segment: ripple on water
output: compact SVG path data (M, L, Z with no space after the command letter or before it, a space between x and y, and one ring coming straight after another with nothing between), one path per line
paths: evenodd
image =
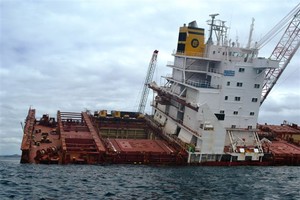
M55 165L22 165L17 162L10 162L0 161L0 170L1 174L0 184L1 188L0 193L0 199L30 199L225 199L300 199L299 189L300 179L300 167L166 167L119 165L96 166L72 165L63 166Z

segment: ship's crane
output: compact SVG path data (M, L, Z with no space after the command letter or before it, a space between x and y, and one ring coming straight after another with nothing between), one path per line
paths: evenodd
M145 80L141 97L138 109L138 112L143 113L145 109L148 97L150 88L148 86L152 81L154 73L156 66L157 60L157 56L159 51L158 50L154 50L153 54L150 61L148 69Z
M264 37L261 42L259 42L257 47L259 48L263 46L267 39L274 35L277 30L283 26L285 21L289 22L287 27L283 35L273 51L270 57L270 59L279 61L279 67L274 69L267 69L265 78L262 90L262 93L260 105L263 103L281 75L292 58L298 49L300 45L300 4L298 4L284 19L267 34L267 37Z

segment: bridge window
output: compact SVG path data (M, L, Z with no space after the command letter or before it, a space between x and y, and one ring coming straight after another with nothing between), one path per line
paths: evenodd
M245 68L239 68L239 72L244 72L245 70Z
M241 82L237 82L237 87L242 87L243 83Z
M254 88L260 88L260 84L254 84Z
M256 98L252 98L252 102L257 102L259 100Z
M235 101L240 101L241 97L235 97Z

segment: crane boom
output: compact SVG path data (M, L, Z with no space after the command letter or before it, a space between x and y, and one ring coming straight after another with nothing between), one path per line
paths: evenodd
M271 59L279 61L279 67L274 69L267 69L265 78L262 90L262 93L260 105L263 103L281 75L292 58L298 49L300 45L300 9L298 4L297 8L298 7L297 11L293 18L290 22L284 33L271 55L270 58Z
M143 113L145 109L148 97L150 88L149 89L148 84L152 82L153 77L157 61L158 50L155 50L151 58L148 69L145 80L141 97L138 109L138 112Z
M299 10L300 6L300 3L294 8L277 24L264 36L262 37L260 41L259 40L255 46L257 49L261 49L264 46L271 40L279 33L286 28L288 24L294 17Z

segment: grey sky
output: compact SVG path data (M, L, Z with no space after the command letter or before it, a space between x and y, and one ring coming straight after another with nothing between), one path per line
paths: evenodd
M234 41L238 35L240 45L246 45L252 16L256 19L254 29L253 40L257 41L297 5L298 0L283 1L277 0L228 1L218 0L202 1L196 0L159 0L129 0L125 1L115 0L106 1L102 0L47 0L43 1L33 0L0 0L0 122L0 154L20 153L20 145L23 135L20 123L26 117L29 106L35 107L39 118L44 112L56 117L57 110L78 112L88 109L93 111L103 109L136 111L144 79L153 50L159 49L157 68L154 78L156 82L161 83L160 76L170 73L170 69L165 66L167 62L173 60L171 53L176 47L179 27L196 19L199 26L208 29L206 22L209 18L209 14L216 13L220 14L219 18L226 21L230 29L230 36ZM300 56L298 51L266 101L261 109L259 123L265 123L280 124L284 120L300 124L300 70L299 66ZM268 57L279 38L261 50L260 56ZM147 111L151 110L148 104Z

